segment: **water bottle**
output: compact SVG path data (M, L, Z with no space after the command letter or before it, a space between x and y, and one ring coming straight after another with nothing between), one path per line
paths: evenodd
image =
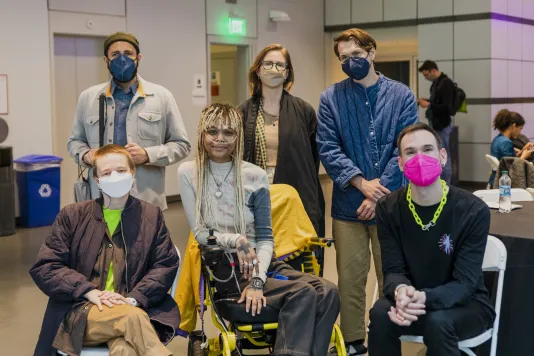
M512 200L511 199L511 180L509 176L507 171L503 171L500 179L499 180L499 213L510 213L511 211Z

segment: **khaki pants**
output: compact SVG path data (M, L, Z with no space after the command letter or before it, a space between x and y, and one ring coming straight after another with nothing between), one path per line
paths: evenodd
M153 327L147 314L140 308L133 307L128 305L119 305L112 308L104 306L101 313L96 306L92 306L88 316L87 324L84 339L84 346L94 346L106 343L110 349L109 356L170 356L172 355L160 341Z
M335 240L336 258L338 277L338 284L341 301L341 328L345 342L349 342L366 338L365 316L366 308L366 290L367 278L370 268L370 242L379 288L379 295L383 295L383 281L381 255L376 225L367 225L356 222L344 221L333 219L333 236Z

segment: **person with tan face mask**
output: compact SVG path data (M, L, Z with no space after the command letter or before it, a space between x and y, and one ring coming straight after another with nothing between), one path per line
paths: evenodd
M266 170L271 184L287 184L292 186L298 191L308 215L318 235L324 237L324 199L318 176L319 160L316 139L317 117L312 106L300 98L292 96L289 92L294 82L294 73L289 52L279 44L272 44L261 50L255 59L249 71L249 83L251 98L239 106L243 115L244 129L244 159Z

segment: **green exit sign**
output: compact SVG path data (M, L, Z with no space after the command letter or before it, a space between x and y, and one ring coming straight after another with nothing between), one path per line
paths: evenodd
M233 35L246 35L246 20L241 18L229 18L229 33Z

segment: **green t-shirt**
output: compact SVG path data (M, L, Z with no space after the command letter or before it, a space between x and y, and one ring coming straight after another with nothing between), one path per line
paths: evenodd
M110 210L104 207L103 211L104 219L106 223L111 236L113 235L116 229L120 222L121 216L123 209L117 210ZM113 263L111 260L106 281L105 290L107 291L114 292L114 282L113 267Z

